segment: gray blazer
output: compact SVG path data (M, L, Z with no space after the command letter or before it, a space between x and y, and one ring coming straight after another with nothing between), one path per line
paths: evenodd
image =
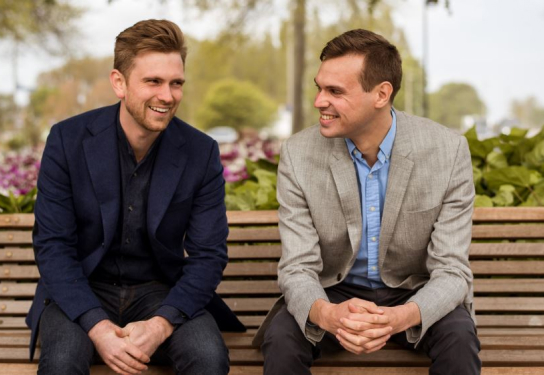
M418 344L428 328L461 304L473 315L473 277L468 261L474 193L471 159L466 139L446 128L429 120L396 111L397 119L397 130L392 152L379 244L379 268L383 282L391 288L420 289L410 300L418 304L423 324L406 332L409 341ZM283 144L278 174L279 225L282 244L282 256L278 266L279 285L283 295L276 303L255 336L254 345L261 345L265 329L277 311L285 303L309 341L315 343L321 340L325 331L306 326L310 307L319 298L328 300L324 289L342 281L354 263L361 239L362 217L356 172L344 139L322 137L318 126L314 126L293 136Z

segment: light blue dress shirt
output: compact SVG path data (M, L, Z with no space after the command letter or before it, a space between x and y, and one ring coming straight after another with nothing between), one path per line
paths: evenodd
M358 177L362 216L362 236L360 246L355 263L344 281L374 289L386 287L380 276L378 263L379 257L379 240L384 202L387 187L390 158L396 132L396 115L392 109L392 126L379 147L378 159L371 169L353 142L349 139L345 139L348 149L353 160Z

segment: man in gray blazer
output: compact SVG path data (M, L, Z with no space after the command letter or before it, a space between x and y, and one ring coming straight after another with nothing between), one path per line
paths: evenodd
M279 282L283 296L275 305L257 334L254 343L263 347L265 374L309 374L312 363L324 352L343 349L357 354L370 353L379 350L390 340L409 348L423 350L432 360L430 374L480 374L481 363L478 356L480 347L474 323L472 274L468 261L474 193L470 153L465 138L432 121L394 110L392 104L402 79L401 60L397 49L384 38L369 31L359 29L347 32L331 40L322 51L320 68L315 79L317 90L314 106L320 111L319 124L295 135L283 144L278 175L278 190L280 229L283 251L279 266Z

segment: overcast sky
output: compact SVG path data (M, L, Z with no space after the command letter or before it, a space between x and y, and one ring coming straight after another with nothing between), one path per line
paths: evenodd
M446 10L442 4L428 8L429 54L428 60L429 90L433 91L448 82L465 82L474 86L488 108L488 117L492 122L510 115L510 100L535 96L544 107L544 0L450 0L450 11ZM104 56L112 54L114 39L118 33L141 19L154 18L167 18L179 24L185 32L200 39L214 34L217 23L211 17L205 20L184 12L180 5L182 1L167 1L161 4L157 1L145 0L117 0L109 6L106 0L88 1L74 0L73 2L89 9L79 23L83 38L77 45L82 51L95 56ZM422 56L423 24L423 0L390 0L396 5L395 22L405 30L413 54L418 57ZM63 60L51 58L35 50L20 53L18 79L22 86L32 88L39 73L61 65ZM0 45L0 93L12 93L14 85L10 45L3 41ZM275 20L286 14L284 7L278 7L277 15L260 24L262 28L273 29L278 26ZM26 94L20 91L17 97L19 102L24 102Z

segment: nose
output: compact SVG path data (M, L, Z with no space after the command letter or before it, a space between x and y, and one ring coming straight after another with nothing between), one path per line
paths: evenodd
M318 91L315 98L314 103L314 107L319 109L320 108L325 108L329 106L329 102L328 101L326 95L323 91Z
M157 99L166 104L173 102L174 98L170 85L166 84L162 85L157 94Z

